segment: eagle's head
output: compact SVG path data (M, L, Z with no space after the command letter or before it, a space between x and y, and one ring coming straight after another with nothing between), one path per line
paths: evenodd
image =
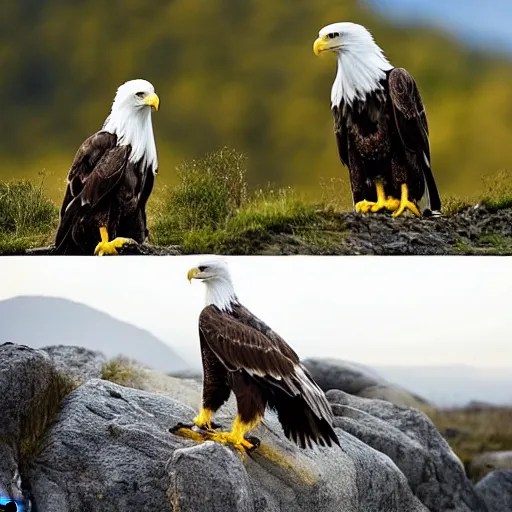
M203 262L188 271L187 277L190 282L194 279L200 280L204 282L206 286L206 305L214 305L224 311L230 311L232 307L237 301L230 273L226 262L221 259Z
M149 81L142 79L134 79L126 82L118 87L112 107L112 113L113 113L121 109L131 109L135 111L142 109L158 111L159 107L159 98L155 91L153 86Z
M203 262L188 271L187 278L190 282L193 278L204 281L231 279L227 263L221 259Z
M375 41L372 35L364 26L349 22L341 22L328 25L321 29L313 45L313 52L317 55L334 52L338 58L338 73L331 94L332 106L338 106L342 100L350 104L356 99L364 100L368 93L381 88L380 81L385 78L385 73L393 67L385 57L382 50Z
M150 167L155 175L158 168L157 154L153 131L151 116L151 111L158 111L160 100L154 89L153 85L148 81L143 79L134 79L126 82L118 87L112 106L110 114L105 121L102 129L118 136L117 145L131 145L130 163L142 162L143 167Z
M341 22L328 25L321 29L317 38L314 43L313 48L315 55L319 56L322 52L355 53L359 53L363 56L366 53L374 52L378 48L371 33L365 27L361 25L349 22Z

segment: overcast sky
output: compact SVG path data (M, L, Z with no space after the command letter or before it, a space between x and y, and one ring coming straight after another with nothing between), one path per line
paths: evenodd
M436 25L456 35L466 43L473 46L492 47L512 54L512 32L510 28L510 20L512 16L512 2L507 0L372 0L366 0L387 16L406 21L422 21Z
M239 299L288 341L301 356L336 357L372 365L393 364L464 364L487 367L512 367L512 314L512 259L504 257L288 257L227 257ZM204 284L198 281L188 282L185 276L189 268L210 257L112 257L108 258L42 257L0 257L1 280L0 300L21 295L42 295L66 298L83 303L150 331L177 350L190 364L199 364L197 317L204 303Z

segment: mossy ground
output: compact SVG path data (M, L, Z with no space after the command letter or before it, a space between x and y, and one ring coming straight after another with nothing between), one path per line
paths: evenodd
M225 148L199 159L185 162L177 168L178 184L172 188L156 188L148 204L149 244L159 247L179 246L182 254L217 253L226 254L340 254L340 240L351 234L341 213L351 211L351 206L338 192L349 188L346 178L322 183L322 194L316 201L305 197L293 189L271 186L251 190L247 183L247 162L245 156L233 150ZM20 181L0 184L0 252L7 254L30 248L51 245L58 222L58 207L45 197L43 179L38 183ZM482 204L490 213L512 208L512 173L501 171L491 178L483 179L482 196L463 199L450 197L443 198L443 213L448 218L460 214L471 205ZM476 236L472 242L461 239L450 252L469 254L493 254L512 253L512 238L501 233L490 232Z

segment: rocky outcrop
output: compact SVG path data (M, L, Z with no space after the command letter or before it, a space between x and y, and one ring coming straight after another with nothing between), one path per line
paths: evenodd
M172 378L143 368L137 370L137 389L82 375L81 384L69 388L67 372L57 368L45 351L8 344L0 346L0 399L10 426L1 431L0 448L11 463L0 466L0 483L10 496L23 494L37 512L112 511L143 510L183 512L237 511L250 512L306 511L331 512L493 512L486 503L488 492L477 492L465 475L463 467L430 421L420 411L379 400L356 397L335 389L327 394L335 415L335 427L342 447L301 450L283 437L281 428L274 414L266 415L264 423L252 433L262 441L260 447L244 457L230 447L210 442L197 443L168 431L177 423L190 423L200 402L201 386L196 380ZM216 421L228 429L235 413L235 401L231 399L216 417ZM26 425L37 426L28 431Z
M426 400L388 382L371 369L363 365L337 359L307 359L303 362L315 380L324 392L334 389L341 390L352 395L369 398L382 399L398 405L417 407L429 405Z

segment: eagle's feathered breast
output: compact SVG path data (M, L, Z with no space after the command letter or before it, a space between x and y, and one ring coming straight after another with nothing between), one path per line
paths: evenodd
M381 81L381 88L367 94L364 102L356 98L351 104L343 100L338 107L333 107L333 113L336 132L340 133L345 129L348 137L348 145L353 147L365 160L379 160L388 157L392 149L391 133L392 125L392 110L386 85L388 81Z

